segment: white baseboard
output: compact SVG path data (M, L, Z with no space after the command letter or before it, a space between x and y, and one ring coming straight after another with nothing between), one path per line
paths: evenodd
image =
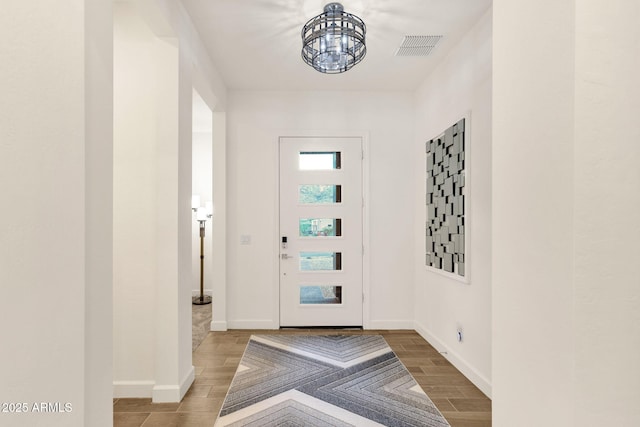
M113 381L113 398L152 398L153 403L176 402L180 402L194 381L195 379L195 368L192 366L185 376L180 385L156 385L154 381Z
M154 381L113 381L113 398L151 398L152 396L153 390L155 383Z
M228 330L226 321L215 321L215 320L210 322L210 331L226 331Z
M450 362L468 379L488 397L491 398L492 392L491 382L466 361L456 352L441 341L426 328L421 325L417 322L415 322L415 330Z
M153 386L152 403L163 403L180 402L195 379L195 369L192 365L191 367L179 385L157 385Z
M211 321L211 331L226 331L227 329L264 329L268 330L279 329L280 325L276 322L269 320L232 320L227 322L219 321ZM366 329L405 330L403 329L414 330L414 322L409 320L402 321L392 320L383 320L379 321L371 321L369 325Z
M409 320L371 320L369 324L366 329L379 330L414 330L414 322Z
M181 401L193 383L195 379L195 369L192 365L190 369L187 373L181 382L180 387L180 400L178 401Z
M153 403L162 403L179 402L180 400L179 393L180 395L180 387L177 385L157 385L153 387L152 400Z
M233 320L233 321L227 321L229 329L264 329L268 330L279 329L279 325L277 321L267 320Z

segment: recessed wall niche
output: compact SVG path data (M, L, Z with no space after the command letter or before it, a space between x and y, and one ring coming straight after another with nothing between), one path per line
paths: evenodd
M426 142L426 203L427 209L426 232L426 266L465 277L465 189L465 119L463 118L440 135Z

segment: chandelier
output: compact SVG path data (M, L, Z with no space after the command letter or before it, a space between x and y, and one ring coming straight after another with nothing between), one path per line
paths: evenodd
M319 72L333 74L345 72L361 61L366 54L365 37L366 28L363 20L352 14L345 12L342 4L333 2L326 5L323 13L309 20L304 26L301 33L303 42L302 53L303 60Z

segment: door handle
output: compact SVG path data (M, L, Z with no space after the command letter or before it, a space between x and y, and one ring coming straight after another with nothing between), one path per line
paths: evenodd
M285 253L284 253L282 254L281 255L281 259L284 260L296 258L293 256L291 256Z

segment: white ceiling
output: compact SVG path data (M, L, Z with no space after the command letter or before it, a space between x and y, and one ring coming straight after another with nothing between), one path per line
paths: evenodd
M345 10L362 18L367 26L367 54L362 62L346 73L330 75L319 73L304 63L301 57L301 28L308 20L322 12L327 0L182 0L226 85L231 89L270 90L411 90L416 88L430 71L447 53L491 5L491 0L341 0ZM429 57L396 57L395 53L405 35L444 35Z

